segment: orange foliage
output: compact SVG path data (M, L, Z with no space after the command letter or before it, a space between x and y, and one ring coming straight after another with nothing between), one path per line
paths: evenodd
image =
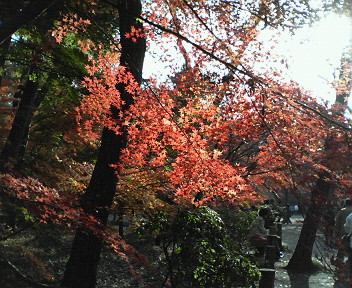
M276 189L308 189L315 179L319 165L327 165L322 163L325 141L328 135L334 135L334 151L343 150L349 155L349 149L339 138L347 135L317 114L321 113L330 116L327 108L319 104L295 83L285 81L275 69L264 65L266 59L272 57L270 53L262 54L258 49L259 43L257 39L262 21L251 14L243 13L241 7L219 4L211 6L205 1L151 1L151 5L142 18L149 24L145 33L133 30L127 37L146 37L156 43L159 50L165 49L160 55L161 61L172 61L172 55L167 52L172 42L187 54L188 66L182 72L176 72L171 82L161 84L151 78L142 90L123 66L117 66L119 53L115 48L111 50L93 46L88 42L83 45L100 53L92 59L88 68L90 75L82 82L89 92L84 98L79 109L79 120L83 135L97 137L94 127L103 124L117 133L122 129L128 128L129 141L117 170L122 175L128 171L156 171L166 179L165 190L172 189L176 200L199 205L221 198L237 203L249 200L255 201L264 183L270 183ZM117 89L118 82L126 84L128 91L134 96L135 104L126 112ZM345 157L340 157L341 163L334 165L338 169L334 172L336 182L346 172ZM261 1L257 7L263 16L274 12ZM110 119L111 107L121 110L119 120ZM136 187L144 187L145 176L133 178L133 184L138 178L141 184L135 183ZM262 63L265 69L258 71L258 63ZM177 25L176 31L170 30L171 24ZM180 39L189 45L180 47ZM224 73L229 73L228 81L224 81ZM177 63L174 71L180 71ZM250 9L256 9L254 2ZM235 146L240 149L232 151Z
M237 204L246 201L256 201L267 183L272 189L309 190L320 170L330 167L336 187L343 190L350 181L350 130L344 130L336 124L348 122L342 117L334 118L336 114L319 103L295 83L285 81L273 67L265 67L265 60L271 57L270 53L262 55L257 37L261 28L267 24L260 16L274 17L275 13L264 1L244 1L250 9L258 8L260 13L255 17L236 2L231 5L225 1L209 6L207 1L199 0L190 2L177 0L161 1L150 1L142 18L148 24L145 31L133 30L126 38L146 37L156 44L162 62L169 63L174 74L168 82L158 84L158 79L150 79L140 87L126 67L119 65L119 43L112 43L108 47L94 44L92 40L81 40L81 50L91 58L87 69L90 75L81 82L88 92L77 111L82 137L97 138L99 134L96 130L103 125L120 134L122 129L128 130L128 144L119 163L115 168L121 179L116 202L128 206L140 205L152 209L158 206L158 192L164 192L170 198L181 203L198 206L222 199ZM46 214L41 219L46 222L56 211L51 205L58 207L68 219L87 222L88 227L99 226L91 216L85 217L81 210L72 210L67 203L76 199L67 198L62 205L58 191L47 188L32 179L16 179L6 175L1 178L17 197L39 202L45 202ZM59 44L68 33L77 33L78 29L86 29L90 22L73 16L62 21L54 34ZM135 99L130 109L126 110L117 87L121 83L126 84L126 89ZM183 70L168 49L173 46L180 48L187 62ZM119 111L118 119L110 117L112 109ZM321 162L327 152L329 164ZM326 149L326 138L330 138L328 153ZM82 216L79 220L75 218L79 212ZM333 117L335 122L326 120Z

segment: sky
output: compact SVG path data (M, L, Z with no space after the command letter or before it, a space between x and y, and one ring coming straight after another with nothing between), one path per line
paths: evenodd
M333 80L338 78L338 70L342 53L352 39L352 20L340 15L332 14L316 23L313 27L306 27L297 31L294 36L289 36L288 33L282 39L286 40L279 42L278 50L289 57L288 62L290 77L299 83L306 89L312 91L315 96L334 102L335 98L335 91L330 84ZM349 105L352 109L352 100Z
M298 30L292 35L288 32L283 32L278 39L280 39L276 49L276 53L281 54L286 58L289 70L287 72L290 78L303 86L306 90L310 90L316 97L335 102L335 90L331 87L331 82L338 78L338 69L340 65L340 61L343 51L352 39L352 20L344 16L331 14L317 22L311 27L307 26ZM159 74L158 78L167 77L167 70L150 55L146 54L143 77L148 79L151 74ZM352 109L352 99L349 104ZM176 55L179 52L175 51Z

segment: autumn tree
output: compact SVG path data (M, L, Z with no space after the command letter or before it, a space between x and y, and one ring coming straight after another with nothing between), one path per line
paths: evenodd
M65 287L94 287L101 248L105 241L115 248L119 246L106 225L109 212L115 197L117 183L119 189L126 189L123 194L118 191L116 202L130 195L128 172L134 172L134 189L144 185L148 177L154 177L165 186L150 193L150 201L157 200L156 193L161 192L175 203L189 207L196 207L223 200L236 204L260 199L260 193L266 185L295 192L299 189L309 191L317 179L315 175L324 170L321 164L326 139L333 120L339 145L345 149L340 131L345 119L330 119L326 108L292 82L285 81L278 70L265 65L272 56L261 51L258 36L263 29L282 27L293 28L306 22L315 13L305 1L292 2L266 1L245 1L241 3L230 1L144 1L143 15L140 1L86 1L92 5L84 14L68 13L54 32L59 45L75 40L88 59L87 76L80 82L85 92L77 112L81 135L89 139L99 139L102 125L101 145L91 180L80 202L82 209L75 211L81 216L62 284ZM145 37L156 45L161 62L170 63L170 80L149 79L142 84L142 71L145 48ZM109 22L119 20L116 31L120 37L116 39L95 21L89 21L98 10L97 3L113 7ZM103 35L108 35L108 42L93 41L95 34L79 38L90 27L95 27ZM177 52L170 50L175 44L186 64L179 65ZM62 210L66 218L74 212L66 206ZM41 189L43 195L56 194L51 189ZM342 164L333 168L338 176ZM20 180L28 186L31 181ZM21 190L20 197L27 195ZM41 187L36 181L34 187Z
M312 253L317 231L322 220L322 217L331 204L328 203L333 194L337 198L349 196L348 188L337 181L336 177L348 182L350 178L349 171L351 168L349 160L351 149L350 137L347 132L351 129L337 129L333 126L331 126L326 136L323 149L324 152L320 161L321 169L318 173L316 183L312 189L307 213L298 242L297 246L289 263L288 268L294 271L304 271L313 270ZM339 71L339 79L335 85L336 89L336 98L331 113L335 119L343 119L345 114L349 110L347 105L352 88L351 80L352 73L350 45L343 54L341 58L341 63ZM337 161L336 157L342 158L345 161ZM327 223L321 223L324 225L330 225Z
M350 137L348 133L351 130L346 126L340 127L341 129L336 130L336 125L331 120L330 125L332 124L325 139L323 149L324 153L321 159L322 170L317 175L317 180L311 191L311 195L307 215L305 219L297 246L289 263L288 268L294 271L306 271L314 269L312 261L312 253L316 235L320 223L324 214L331 204L327 203L331 200L333 194L338 199L342 197L350 196L348 190L350 164L349 160L351 149ZM331 115L336 119L343 121L347 121L344 117L350 110L347 104L352 90L351 45L351 38L350 43L345 49L341 57L339 72L339 78L334 85L336 89L336 95L335 102L332 107ZM347 1L332 3L332 8L337 12L351 17L351 3ZM345 161L337 161L337 158L341 158ZM336 173L336 168L340 171ZM338 177L341 181L336 181Z
M133 96L138 90L138 86L141 82L142 78L142 71L145 49L145 42L144 38L133 35L134 31L141 34L142 30L141 23L136 20L141 15L141 3L136 0L132 1L119 1L118 4L121 53L120 58L120 64L122 69L126 69L126 75L130 78L115 84L117 90L122 102L120 108L116 107L109 107L111 116L113 120L118 121L117 124L121 126L120 114L125 112L133 104ZM115 131L108 128L104 128L101 141L101 147L91 180L86 192L81 201L82 206L86 212L97 218L100 223L106 224L109 211L108 209L112 203L116 188L117 180L116 172L111 165L119 163L120 156L122 151L126 146L127 142L126 128L122 127L121 132L117 134ZM95 287L97 266L99 259L102 246L102 239L92 231L82 227L77 230L74 241L72 245L70 258L67 265L62 283L62 287L75 287L79 286L90 287ZM135 88L131 91L131 81Z
M116 70L104 57L95 62L99 67L92 67L91 78L84 81L93 97L85 97L81 109L81 113L92 115L83 121L82 126L90 136L95 121L104 123L106 127L103 133L101 153L90 185L82 201L82 205L88 213L98 207L95 215L105 224L109 206L112 202L117 181L113 167L123 171L122 164L128 167L148 167L152 169L163 169L170 182L170 187L174 192L174 197L181 203L200 205L215 200L219 197L241 202L257 194L257 190L269 177L277 187L295 189L305 181L306 172L316 171L316 166L327 130L323 120L312 118L312 113L320 114L325 108L315 103L314 99L302 94L293 83L285 84L276 72L269 76L263 72L253 72L250 66L252 55L260 57L260 53L256 53L255 44L260 25L267 26L289 25L286 21L303 20L283 5L276 4L271 7L266 2L246 3L249 13L242 17L247 10L235 4L226 3L210 6L202 2L170 1L157 6L149 5L154 8L142 16L132 9L132 18L124 19L122 11L128 15L130 10L120 10L134 7L121 1L117 5L120 17L121 68ZM140 82L141 64L125 62L128 58L140 61L143 57L141 48L129 51L128 56L124 56L125 41L130 41L131 49L134 42L138 44L143 34L139 25L140 19L149 25L150 38L160 42L158 34L183 41L189 45L191 66L180 74L177 85L169 84L155 85L151 81L142 92L124 75L128 69L122 68L127 64L128 68L138 67L137 74L131 73ZM88 279L83 273L75 270L81 262L77 260L85 254L88 258L83 263L90 263L90 268L85 267L91 276L88 285L94 285L94 275L102 242L91 230L86 233L80 229L77 233L63 284L69 287L74 279ZM248 161L230 163L224 156L229 154L227 142L236 141L235 147L244 142L257 142L258 151ZM115 154L103 152L107 143L113 143L116 131L119 141ZM213 72L217 69L232 73L230 81L221 83L218 79L223 79L224 74ZM101 107L99 90L110 96L108 103ZM118 95L125 97L123 87L128 87L128 102L121 104ZM94 76L96 72L110 73L106 67L114 71L103 79ZM185 18L193 19L198 25L180 25ZM201 35L208 40L199 44L194 35ZM91 247L86 255L84 251L78 247ZM99 176L106 170L104 184ZM301 145L311 138L309 147ZM174 31L168 22L176 24ZM297 121L297 110L302 117ZM116 110L123 119L116 117ZM165 60L173 55L165 54ZM171 12L169 19L165 11ZM132 51L142 54L135 56ZM297 166L301 170L296 173Z
M78 103L82 93L79 83L87 72L85 68L87 58L78 47L77 43L83 38L94 38L97 44L106 41L106 34L101 34L103 30L112 34L116 28L108 10L100 6L99 13L89 14L91 10L87 8L90 4L82 4L78 1L67 1L65 7L62 1L51 1L52 3L32 19L22 23L15 32L13 39L9 36L4 43L5 47L1 51L2 66L3 72L1 91L2 108L2 135L4 139L0 159L2 173L9 173L15 169L24 176L40 177L46 185L64 190L69 186L73 189L69 193L79 192L83 184L80 180L69 177L67 167L89 167L89 164L78 163L70 158L89 160L96 154L96 142L92 145L82 144L81 140L76 136L74 114L74 108ZM95 24L89 31L85 30L79 35L73 35L58 46L52 35L52 31L64 12L70 12L75 13L77 20L82 15L89 17ZM5 27L14 23L11 18L25 11L31 14L30 4L16 1L11 5L5 4L2 12L2 29L9 31L14 27ZM26 205L26 202L16 201L5 193L1 195L3 212L14 215L13 210ZM8 222L14 227L14 220L12 216ZM68 196L63 193L62 198Z

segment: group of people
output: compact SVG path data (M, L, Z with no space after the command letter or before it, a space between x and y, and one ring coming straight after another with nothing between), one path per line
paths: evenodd
M352 276L352 206L352 199L346 199L342 209L340 209L335 218L335 225L333 231L337 250L337 254L336 261L341 265L345 265L348 263ZM252 243L258 243L262 242L264 247L266 241L267 243L268 230L275 220L272 209L268 206L263 206L258 209L258 214L253 223L248 235L249 241ZM283 223L290 223L291 212L286 219L286 217L282 217ZM345 256L349 257L348 258L347 263L345 260ZM280 250L280 247L277 248Z

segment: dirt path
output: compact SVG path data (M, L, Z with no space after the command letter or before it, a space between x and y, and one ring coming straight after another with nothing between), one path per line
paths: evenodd
M294 288L334 288L334 280L331 272L323 269L312 274L305 273L292 275L287 272L284 268L288 263L296 246L302 226L303 218L301 215L295 215L291 218L292 224L283 225L282 239L285 250L285 256L279 260L275 265L276 270L275 279L275 288L291 287ZM318 233L316 242L314 248L313 255L326 263L322 263L329 265L329 257L337 251L330 249L324 245L323 237L322 233Z

